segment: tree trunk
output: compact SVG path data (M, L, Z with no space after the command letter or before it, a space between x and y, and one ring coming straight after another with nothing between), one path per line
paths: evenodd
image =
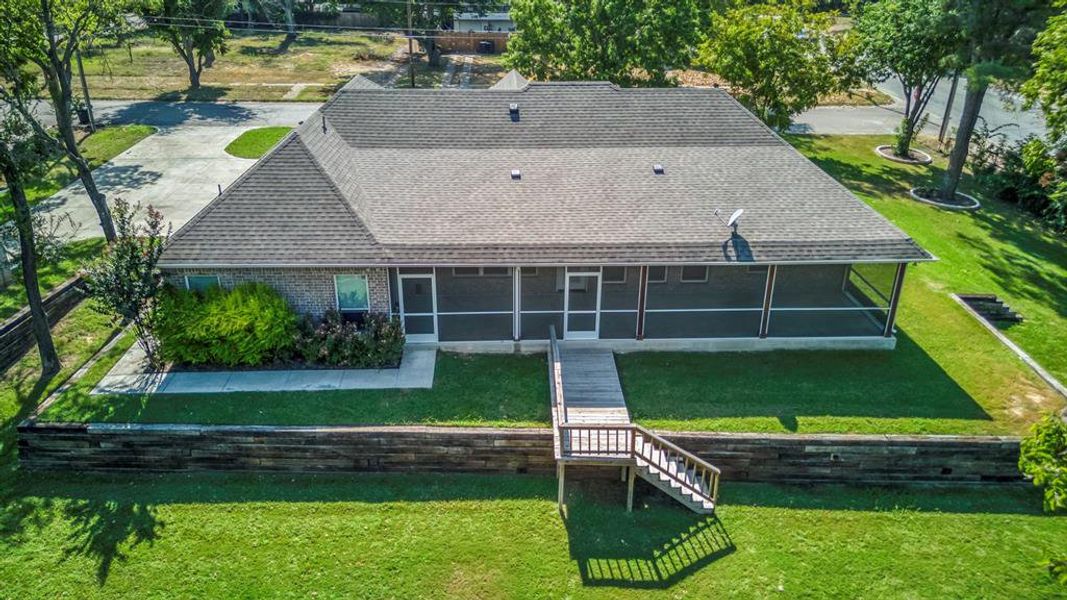
M99 191L87 162L80 152L75 135L72 113L72 91L70 78L62 73L48 73L46 78L61 141L66 155L74 165L80 179L97 213L104 236L110 244L116 237L114 226L105 196Z
M196 90L200 89L200 73L195 64L195 58L190 54L188 59L186 61L188 69L191 90Z
M31 322L40 357L43 376L48 376L60 371L60 362L53 341L39 286L31 213L18 173L13 166L1 160L4 177L8 184L9 192L15 212L15 219L19 233L22 275L31 315Z
M980 111L984 96L988 88L988 84L983 82L975 82L969 79L967 89L965 93L965 103L953 147L950 156L949 166L944 174L940 191L940 199L947 201L954 200L969 150L969 145Z

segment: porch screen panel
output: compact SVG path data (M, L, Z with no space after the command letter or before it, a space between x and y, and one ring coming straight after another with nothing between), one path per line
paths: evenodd
M703 268L695 265L688 269L686 281L682 277L683 268L678 266L666 267L666 283L649 282L645 320L645 337L650 339L681 338L733 338L758 336L767 272L765 267L741 265L707 266L707 281L691 281Z
M858 337L879 336L883 334L888 311L889 293L883 297L879 288L884 286L884 278L879 270L865 268L855 274L849 265L784 265L778 267L773 294L768 331L768 337ZM871 278L859 277L865 273L870 274Z
M891 298L898 264L894 263L889 264L882 263L878 264L862 264L852 265L848 277L845 291L859 304L872 307L888 306Z
M436 268L436 281L439 337L439 341L472 341L511 340L513 333L513 277L511 267L468 267L464 268Z
M600 326L599 339L632 339L636 337L637 313L640 289L640 267L604 267L602 273Z
M550 324L555 325L557 336L562 336L566 280L564 267L522 267L520 285L521 289L520 300L520 335L521 339L541 340L548 339L548 328Z

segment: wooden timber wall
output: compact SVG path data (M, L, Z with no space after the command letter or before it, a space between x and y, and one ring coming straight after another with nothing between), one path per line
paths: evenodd
M14 315L0 324L0 371L5 370L13 364L35 344L29 307L25 306ZM84 298L81 277L73 277L49 292L43 299L50 326L55 324Z
M45 423L25 422L18 427L20 459L24 468L90 471L130 471L253 470L266 471L439 471L553 473L552 430L430 427L293 427ZM724 481L883 483L1006 483L1022 481L1017 469L1019 442L1017 438L936 436L780 435L715 433L669 433L664 437L722 468Z

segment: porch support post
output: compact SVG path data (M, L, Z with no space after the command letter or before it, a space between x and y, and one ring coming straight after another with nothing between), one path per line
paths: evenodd
M521 267L516 265L513 269L513 341L519 341L521 334Z
M769 265L766 282L759 333L759 338L765 338L768 336L770 313L776 276L777 265Z
M897 269L894 281L893 289L890 300L889 310L883 335L887 338L892 337L897 312L902 290L907 263L899 263Z
M562 512L564 504L564 493L565 471L565 463L559 461L557 464L558 490L558 509Z
M645 319L647 300L648 274L649 267L643 264L639 269L638 310L636 332L636 340L644 340Z
M632 512L633 507L633 503L635 480L635 466L630 466L626 468L628 473L627 480L627 512Z

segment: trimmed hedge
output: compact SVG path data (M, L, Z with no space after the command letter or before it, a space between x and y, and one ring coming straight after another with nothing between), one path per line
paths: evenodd
M259 283L246 283L229 290L214 288L204 292L171 289L162 297L159 322L155 329L164 360L188 365L257 366L288 359L296 342L298 318L285 299L269 286Z

